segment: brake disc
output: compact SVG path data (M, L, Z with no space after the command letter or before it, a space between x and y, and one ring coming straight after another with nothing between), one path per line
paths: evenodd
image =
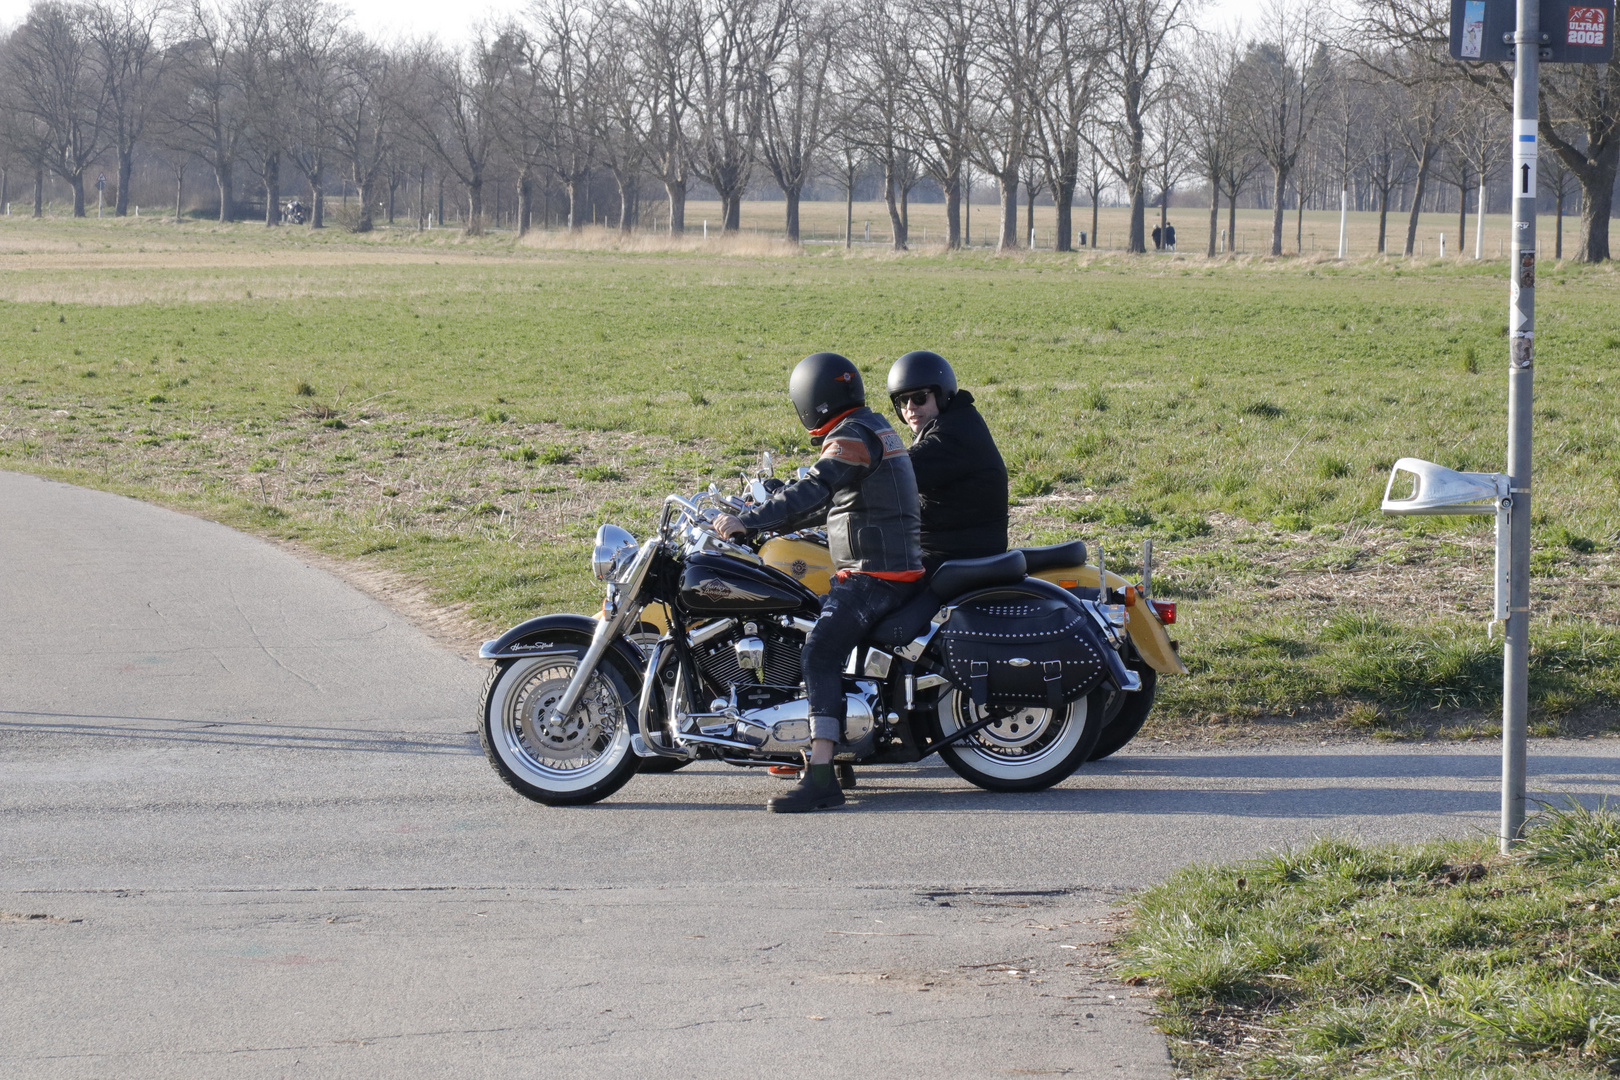
M1051 727L1052 711L1045 708L1030 707L998 720L979 732L975 737L994 748L1015 749L1023 748L1040 739Z
M553 710L571 681L565 677L547 679L531 689L522 705L521 726L525 741L537 756L562 761L593 757L604 730L605 706L599 677L593 679L568 717L552 719Z

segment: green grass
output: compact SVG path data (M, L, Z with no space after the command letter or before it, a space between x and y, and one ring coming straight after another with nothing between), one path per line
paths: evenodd
M518 246L509 238L383 230L366 237L233 226L10 221L0 222L0 249L15 255L0 285L0 464L187 506L238 525L408 572L488 625L596 602L584 547L602 519L645 530L664 492L730 482L769 448L785 468L810 461L808 444L785 399L786 374L803 354L830 347L851 355L878 388L893 357L918 346L943 351L976 395L1012 469L1016 537L1036 544L1084 535L1116 568L1134 572L1142 538L1155 538L1157 590L1182 606L1178 635L1194 675L1161 681L1161 719L1206 725L1270 716L1333 717L1365 705L1395 734L1442 713L1493 708L1497 642L1487 638L1490 526L1466 519L1389 522L1376 512L1389 463L1408 453L1467 470L1501 467L1505 400L1501 265L1292 262L920 254L902 257L819 248L799 257L741 253L566 251ZM1620 430L1609 344L1620 310L1613 269L1550 265L1543 277L1538 337L1535 621L1537 709L1548 724L1620 703L1614 552L1620 540Z
M1124 976L1160 987L1161 1015L1180 1071L1198 1076L1330 1078L1360 1076L1520 1077L1607 1076L1620 1064L1620 815L1573 805L1536 816L1514 858L1497 857L1493 841L1475 840L1373 848L1333 838L1236 865L1188 867L1140 896L1120 948Z

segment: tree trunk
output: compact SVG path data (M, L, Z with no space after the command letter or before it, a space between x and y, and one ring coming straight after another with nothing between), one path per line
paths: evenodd
M669 204L670 234L674 236L683 235L685 230L684 220L687 184L685 178L674 180L664 180Z
M727 233L738 233L740 229L740 205L742 196L740 192L726 195L723 201L723 217L722 230Z
M885 201L891 224L894 251L907 251L907 228L896 201L896 191L897 185L892 157L885 163Z
M476 172L468 186L468 196L469 216L466 225L466 231L473 234L479 233L483 225L483 180L482 171Z
M801 193L799 187L795 186L784 190L786 202L786 220L787 242L798 245L800 237L800 201Z
M424 231L426 223L426 177L427 169L424 161L419 167L418 196L418 231Z
M262 180L266 198L265 223L267 227L278 225L281 221L279 177L279 154L273 153L267 157L262 172Z
M1100 190L1091 191L1091 222L1090 247L1095 251L1098 247L1098 238L1097 233L1099 217L1099 206Z
M1161 247L1168 252L1170 246L1168 240L1169 235L1168 228L1168 192L1164 192L1161 197L1160 233L1161 239Z
M217 164L214 168L219 198L219 206L218 221L222 223L232 221L234 216L232 169L229 163L222 167Z
M117 178L118 185L115 200L115 217L127 217L129 201L128 196L132 171L133 152L131 148L118 151Z
M1015 250L1019 247L1017 219L1018 215L1018 191L1019 183L1016 163L1012 163L1004 174L997 177L1000 200L1000 226L997 250Z
M1077 180L1062 180L1054 194L1056 214L1056 232L1054 250L1061 252L1073 252L1072 217L1072 206Z
M86 217L83 173L70 174L67 178L73 194L73 217L78 218Z
M1413 256L1416 244L1416 235L1419 223L1419 215L1431 159L1431 151L1426 146L1420 158L1413 192L1404 252L1405 256L1409 258Z
M1304 195L1296 180L1296 255L1303 255L1302 245L1303 227Z
M44 168L37 168L35 172L33 217L37 219L43 216Z
M1459 227L1457 237L1457 254L1461 257L1466 241L1467 211L1467 188L1459 184Z
M1556 208L1555 259L1562 260L1562 239L1565 196L1561 185L1557 195Z
M1236 229L1235 206L1237 188L1235 184L1228 193L1228 224L1227 253L1232 255L1236 254Z
M1386 254L1387 221L1390 207L1390 187L1384 187L1381 192L1377 252L1381 255Z
M1029 238L1029 245L1032 250L1035 246L1034 235L1035 226L1034 221L1034 215L1036 192L1032 189L1026 189L1026 223L1027 227L1022 236Z
M1210 206L1207 258L1213 258L1217 253L1217 249L1220 205L1220 187L1218 178L1211 178L1212 200Z
M320 229L324 227L324 194L319 182L311 181L311 228Z
M854 171L852 168L847 170L845 175L846 185L846 230L845 245L847 250L852 249L853 197L853 185L855 181Z
M951 174L945 191L946 201L947 233L946 247L950 250L959 250L963 245L962 226L962 193L959 169Z
M1287 180L1287 171L1274 167L1273 213L1271 255L1279 258L1282 254L1282 247L1285 187Z
M571 232L579 232L583 227L583 215L585 208L585 183L584 178L575 176L569 178L566 183L568 206L567 228Z
M1615 169L1612 162L1607 169L1599 169L1601 182L1588 187L1583 185L1581 212L1581 244L1576 256L1579 260L1590 263L1604 262L1610 257L1609 238L1609 220L1612 206Z
M364 233L372 231L374 227L374 213L373 208L376 202L376 178L374 174L363 182L357 179L356 183L358 195L361 204L360 209L360 214L355 226L354 231L358 233Z
M184 165L176 168L176 184L175 221L177 225L182 224L182 199L183 189Z
M518 185L518 197L519 201L518 216L518 234L520 238L527 235L531 228L532 221L533 183L532 174L526 167L520 175Z

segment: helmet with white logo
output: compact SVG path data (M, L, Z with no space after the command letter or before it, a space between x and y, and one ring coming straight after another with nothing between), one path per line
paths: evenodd
M802 424L808 430L814 430L841 413L865 404L864 385L859 371L849 359L837 353L820 352L806 357L794 368L789 381L790 397Z

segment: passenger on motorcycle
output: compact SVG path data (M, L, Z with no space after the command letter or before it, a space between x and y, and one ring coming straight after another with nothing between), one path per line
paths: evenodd
M947 560L983 557L1005 553L1008 543L1008 472L995 443L968 390L959 390L954 370L938 353L920 350L901 355L888 372L887 389L896 411L915 435L909 453L920 496L922 549L925 567L930 574Z
M721 515L713 525L722 537L759 529L786 531L825 518L830 554L835 568L834 581L802 651L802 666L811 716L812 738L809 766L796 788L767 802L770 812L804 812L840 805L845 801L832 761L847 712L842 672L847 656L879 618L915 597L923 577L918 494L910 459L899 436L881 415L866 407L863 381L854 364L841 355L823 352L804 358L791 373L789 390L796 412L822 454L806 477L783 486L769 500L737 516Z

